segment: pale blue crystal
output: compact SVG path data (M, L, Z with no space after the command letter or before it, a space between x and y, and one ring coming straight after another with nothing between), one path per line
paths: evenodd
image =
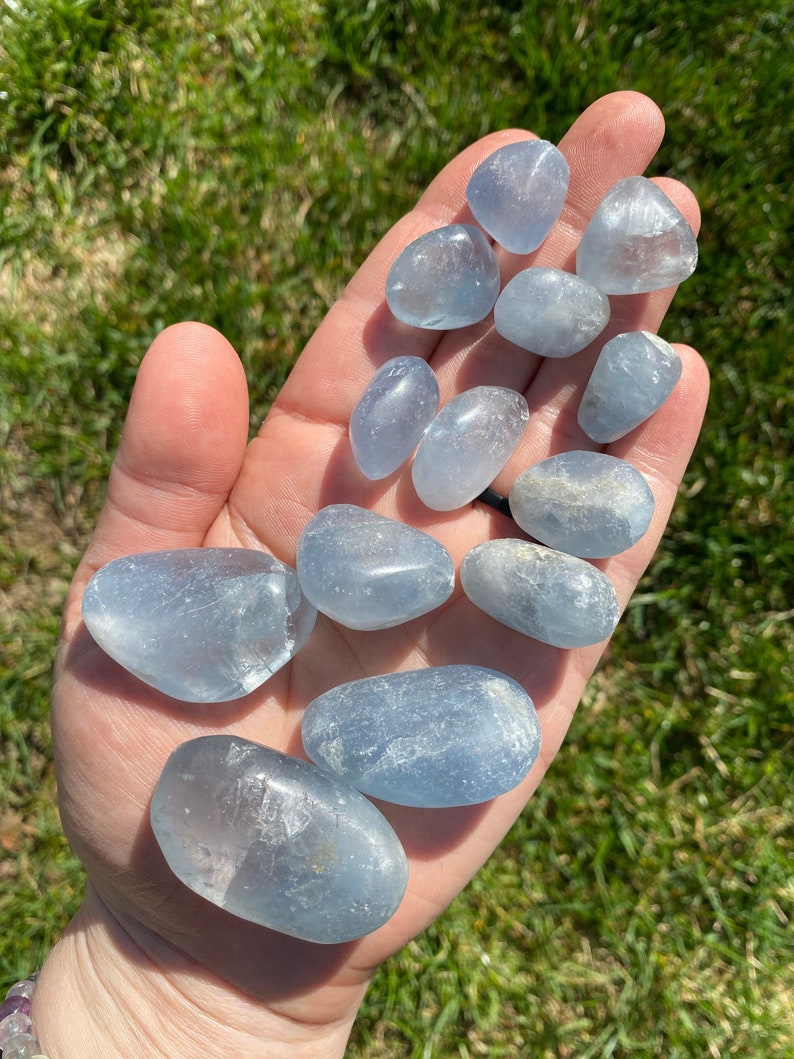
M583 394L578 411L578 422L585 433L597 443L606 444L623 437L653 414L669 398L682 372L681 359L671 345L653 333L640 331L620 334L606 343L602 349Z
M604 453L574 450L552 456L527 469L515 481L509 495L511 513L517 524L535 539L553 548L584 558L599 558L614 555L629 548L641 538L648 528L654 509L653 495L643 475L626 461Z
M581 237L576 256L576 273L609 295L644 293L672 286L688 278L695 270L698 258L697 242L693 230L680 212L659 187L645 177L635 176L622 179L606 193Z
M454 224L425 233L408 245L392 266L386 280L386 298L392 313L401 321L419 327L442 330L464 327L484 319L492 309L499 292L500 274L497 259L489 241L478 228L462 224Z
M610 302L596 287L576 276L555 268L533 267L520 272L509 281L498 298L494 310L494 323L498 333L516 345L545 357L565 358L583 349L603 331L610 318Z
M303 592L318 610L350 629L373 630L393 627L438 607L451 595L454 587L454 566L448 551L430 535L412 527L354 505L340 504L324 507L306 525L299 540L296 565Z
M515 390L494 386L479 386L463 392L442 408L428 429L417 450L412 469L413 482L419 497L425 505L435 510L453 510L470 502L489 486L504 466L520 441L528 420L528 408L525 399Z
M485 542L472 549L464 558L460 572L461 584L466 594L475 605L505 625L535 639L560 648L575 648L600 642L611 635L621 614L614 587L606 576L585 560L527 541L515 539L498 539Z
M302 722L303 746L311 759L366 794L397 804L429 808L477 804L511 790L525 777L539 754L541 737L539 722L531 699L517 682L492 670L470 665L452 665L361 679L331 689L309 704Z
M83 596L82 613L89 632L104 651L138 678L171 697L190 702L220 702L240 697L260 686L303 646L315 625L316 611L301 593L296 571L268 554L244 548L196 548L145 553L119 558L102 567L90 581Z
M395 913L407 885L407 860L399 840L384 816L362 795L330 773L311 764L232 735L208 735L179 745L167 760L151 801L150 818L154 835L172 872L190 889L239 918L308 941L332 945L374 932Z
M377 480L389 476L411 455L437 411L439 402L439 386L433 371L425 361L417 357L404 356L390 359L377 372L352 412L349 426L351 446L358 467L368 479Z
M526 254L538 248L545 239L560 216L567 192L570 173L568 163L556 146L544 140L530 140L503 146L484 160L471 177L465 194L475 220L500 244L513 253Z

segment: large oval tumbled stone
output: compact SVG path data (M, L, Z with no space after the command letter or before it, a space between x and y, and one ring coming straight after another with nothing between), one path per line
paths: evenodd
M463 392L444 406L432 422L419 446L412 467L412 478L417 494L425 505L435 510L453 510L470 502L486 489L505 465L521 439L528 420L528 408L524 397L515 390L493 386L479 386Z
M315 623L316 610L302 594L295 571L270 555L244 548L196 548L146 553L118 558L100 569L90 581L83 596L82 615L89 632L104 651L141 680L173 698L193 702L221 702L241 697L258 687L287 662L305 643Z
M696 270L698 250L695 234L685 218L659 187L644 176L633 176L619 181L605 195L581 237L576 256L576 273L608 295L644 293L672 286L688 278Z
M385 629L406 622L439 606L450 596L454 587L454 566L448 551L431 536L417 529L354 505L342 504L325 507L306 524L299 540L296 564L302 590L317 609L348 628L359 630Z
M405 891L408 874L406 857L399 840L384 816L362 795L330 773L311 764L234 736L210 734L179 745L166 762L151 802L150 819L154 835L172 872L190 889L241 919L308 941L329 944L345 942L375 931L395 913Z
M527 469L515 481L509 496L510 509L515 522L532 537L553 548L584 558L597 558L611 556L627 549L639 540L648 528L654 509L653 495L643 475L626 461L604 453L574 450L550 457Z
M545 239L560 216L568 189L570 173L568 163L557 147L545 140L530 140L504 146L493 153L480 164L471 177L466 192L467 201L476 220L497 242L513 253L526 254L538 248Z
M500 274L497 259L489 241L481 231L469 225L454 224L425 233L408 245L393 264L387 277L386 292L387 301L394 316L405 323L424 328L442 330L464 327L484 319L492 309L499 292Z
M600 642L612 634L620 615L620 608L614 588L606 576L585 560L527 541L515 539L488 540L472 549L463 560L460 573L463 589L472 602L501 623L526 635L560 648L575 648Z
M565 358L583 349L605 329L610 317L610 302L596 287L576 276L555 268L533 267L520 272L509 281L498 298L494 311L494 323L498 333L519 347L549 358Z
M366 678L338 686L318 697L308 706L302 722L303 745L310 758L366 794L398 804L430 808L467 805L482 802L511 790L526 776L539 753L541 737L539 722L531 699L517 682L493 670L467 665L454 665Z
M349 427L351 445L357 465L364 475L371 480L379 480L393 473L413 452L437 411L439 402L439 386L434 373L425 361L418 357L404 356L390 359L378 370L352 412Z

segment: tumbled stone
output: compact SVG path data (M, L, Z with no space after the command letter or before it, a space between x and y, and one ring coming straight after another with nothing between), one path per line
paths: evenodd
M513 789L528 773L539 753L542 734L532 700L517 682L490 669L468 665L452 665L361 679L333 688L310 703L302 721L303 744L309 758L368 795L402 805L431 808L467 805L482 802Z
M615 590L608 578L587 561L541 545L518 539L498 539L484 542L471 550L464 558L460 572L461 584L466 594L475 605L503 624L537 640L561 648L575 648L600 642L611 635L621 614Z
M434 373L427 363L419 357L403 356L389 360L376 373L352 412L349 426L351 446L358 468L369 480L378 480L389 476L407 460L418 444L437 411L439 402L439 386Z
M417 494L425 505L435 510L453 510L470 502L489 486L504 466L520 441L528 420L528 408L525 399L515 390L494 386L479 386L463 392L441 409L422 439L413 462L412 477Z
M401 321L419 327L437 330L460 328L483 320L492 309L499 292L500 274L497 259L489 241L480 230L468 225L452 224L426 233L409 244L392 265L386 280L386 298L392 313Z
M585 388L578 411L578 422L583 431L596 443L607 444L624 436L651 416L669 398L682 372L681 359L671 345L651 332L639 331L619 334L604 345Z
M469 206L477 222L500 244L513 253L526 254L536 250L545 239L560 216L568 189L570 173L568 163L557 147L545 140L530 140L503 146L485 159L474 172L467 187L466 195Z
M694 273L698 258L697 242L693 230L678 209L656 184L641 175L620 180L606 193L581 237L576 256L577 274L607 294L616 295L650 292L680 283Z
M533 267L520 272L509 281L498 298L494 311L494 324L498 333L519 347L549 358L566 358L583 349L605 329L610 317L610 302L595 286L574 275L555 268Z
M375 806L346 783L314 765L233 735L209 735L178 745L167 761L152 797L150 816L153 832L171 870L189 888L237 917L307 941L330 944L351 940L377 929L396 911L407 885L407 860L395 832Z
M317 609L346 627L358 630L385 629L406 622L439 606L451 595L454 587L454 566L448 551L428 533L354 505L340 504L324 507L306 525L299 540L296 564L302 590Z
M86 627L102 649L123 667L154 688L177 699L194 702L221 702L243 696L261 685L303 646L315 625L316 611L301 593L296 571L268 554L244 548L195 548L137 554L116 559L100 569L90 581L83 596L82 611Z

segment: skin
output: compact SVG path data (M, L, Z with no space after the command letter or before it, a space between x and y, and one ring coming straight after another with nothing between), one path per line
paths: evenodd
M307 646L262 688L237 702L189 708L155 692L122 670L96 647L81 622L80 603L85 584L98 568L119 555L165 548L240 546L264 550L292 565L302 526L324 504L350 502L415 525L447 545L457 566L471 546L489 538L521 535L508 519L477 502L449 514L423 508L405 471L373 484L354 465L345 427L355 402L380 364L402 353L423 355L438 374L444 403L465 388L486 383L513 387L526 395L531 419L519 450L494 485L504 494L523 467L567 448L597 448L576 426L576 406L599 347L621 330L658 330L675 290L613 299L612 322L594 347L566 360L541 360L504 342L493 330L492 320L452 333L418 331L396 322L385 305L384 286L390 264L414 237L441 224L472 220L465 203L465 186L476 165L497 147L533 135L515 129L490 135L464 151L434 180L415 208L388 233L350 283L304 351L257 436L249 444L247 386L238 356L223 336L200 324L179 324L158 335L141 366L98 525L69 592L57 658L52 717L64 828L88 874L86 902L45 964L34 1004L34 1026L51 1059L129 1056L130 1041L147 1041L147 1055L342 1056L351 1026L375 968L434 920L491 854L531 796L560 747L587 681L606 645L562 652L514 633L479 611L457 590L445 607L392 631L353 633L321 617ZM232 733L303 757L299 733L301 712L312 698L343 681L391 671L465 662L496 668L524 684L538 708L543 730L542 756L520 787L482 806L427 811L382 805L405 846L411 864L408 891L396 915L376 933L342 946L317 946L242 922L191 893L169 871L148 827L148 805L161 769L175 745L202 734ZM635 93L616 93L592 105L559 144L572 168L565 213L544 245L527 259L500 252L504 280L531 263L573 269L576 243L601 197L619 178L645 172L663 136L663 119L653 102ZM646 476L657 501L652 525L638 545L601 563L624 605L657 548L702 421L708 389L706 366L694 350L677 345L684 371L674 394L649 422L603 450L628 460ZM669 179L657 181L697 232L700 214L691 192Z

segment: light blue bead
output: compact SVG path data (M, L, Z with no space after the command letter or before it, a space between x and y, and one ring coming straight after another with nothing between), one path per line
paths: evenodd
M510 509L517 524L535 539L553 548L584 558L607 557L626 550L639 540L647 530L654 510L653 495L643 475L627 462L604 453L574 450L551 457L527 469L515 481L509 496Z
M303 592L318 610L350 629L373 630L393 627L438 607L451 595L454 587L454 567L448 551L431 536L417 529L354 505L340 504L325 507L306 524L299 540L296 565Z
M331 774L311 764L235 736L209 735L179 745L167 760L151 801L150 818L154 835L172 872L190 889L239 918L308 941L332 945L360 937L382 926L395 912L407 887L407 861L399 840L385 818L366 798Z
M193 702L220 702L240 697L260 686L303 646L315 625L316 611L301 593L296 572L270 555L255 550L239 548L198 548L145 553L116 559L99 570L90 581L83 596L82 613L89 632L104 651L141 680L173 698Z
M333 688L309 704L302 723L303 746L311 759L368 795L402 805L432 808L476 804L512 790L527 774L539 754L541 738L540 725L531 699L517 682L492 670L470 665L453 665L362 679Z
M391 359L378 370L352 412L349 425L351 446L358 467L368 479L379 480L392 474L411 455L437 411L439 402L439 386L433 371L425 361L417 357L404 356Z
M410 243L392 265L386 280L386 298L392 313L401 321L419 327L437 330L460 328L480 321L491 311L499 293L500 275L497 259L489 241L480 230L468 225L454 224L428 232Z
M472 213L478 222L497 242L513 253L526 254L538 248L545 239L560 216L568 189L570 173L568 163L556 146L544 140L531 140L503 146L485 159L475 171L468 184L466 195Z

